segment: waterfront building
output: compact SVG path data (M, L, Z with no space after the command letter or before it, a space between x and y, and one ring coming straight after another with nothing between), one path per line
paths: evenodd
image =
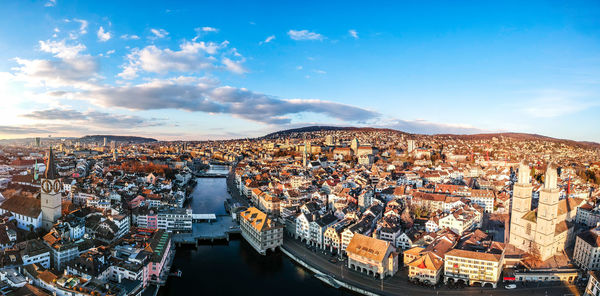
M192 231L192 210L190 209L167 207L162 207L157 210L151 209L144 213L137 216L136 221L138 227L152 229L161 229L170 232L178 231L183 232L188 232ZM125 221L119 224L119 233L122 227L126 227L123 223L127 222Z
M334 252L339 254L340 250L340 246L342 237L342 232L354 221L349 218L345 218L329 226L325 231L323 235L323 248L327 249L328 248L330 252Z
M378 277L382 279L386 276L392 276L397 272L398 266L398 253L395 252L395 248L388 242L357 233L353 237L346 249L346 253L348 257L348 268L363 272L371 276Z
M254 247L256 251L265 256L267 250L270 249L274 251L276 247L281 246L283 242L283 226L268 218L266 214L254 207L251 207L240 213L240 224L243 237Z
M327 228L333 224L338 221L337 217L330 213L310 222L309 229L310 234L309 239L309 243L319 248L323 248L323 235Z
M501 243L488 241L489 245L485 248L477 250L473 250L453 249L446 253L444 257L445 262L444 273L444 282L462 282L468 285L482 284L480 285L491 284L495 289L500 276L504 261L504 247Z
M444 263L445 262L432 253L428 252L425 255L421 256L407 264L409 268L408 277L412 280L417 280L426 284L436 284L439 280L442 274L442 268Z
M596 228L588 230L584 232L577 235L575 245L573 252L573 261L577 266L585 271L592 270L600 270L600 227L596 227Z

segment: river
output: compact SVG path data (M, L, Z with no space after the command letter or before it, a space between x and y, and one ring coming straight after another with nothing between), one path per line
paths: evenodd
M341 295L347 293L324 284L305 269L295 264L279 251L267 256L261 256L246 242L241 237L232 240L228 243L198 245L198 247L189 246L178 248L171 270L181 269L183 275L181 278L171 277L165 286L160 289L159 295L278 295ZM194 213L210 213L225 214L223 203L228 196L225 178L198 178L191 203Z

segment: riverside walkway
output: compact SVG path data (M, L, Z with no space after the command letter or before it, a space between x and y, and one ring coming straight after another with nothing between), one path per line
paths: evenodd
M408 282L406 267L392 277L381 280L370 277L365 274L345 268L346 260L334 264L329 261L332 257L324 254L319 251L314 252L306 248L306 245L290 237L284 236L284 243L282 249L286 255L303 266L307 265L311 271L316 272L315 276L326 283L335 287L339 285L355 292L368 295L482 295L542 295L571 296L583 294L574 285L558 284L535 287L522 287L512 290L505 290L501 284L496 289L476 287L468 287L461 289L451 289L446 286L441 286L435 289L415 285Z

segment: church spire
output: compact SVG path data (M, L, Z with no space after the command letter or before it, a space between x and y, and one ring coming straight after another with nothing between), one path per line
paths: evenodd
M56 169L56 168L53 151L51 146L48 153L48 160L47 160L45 173L44 175L46 179L58 179L58 175Z

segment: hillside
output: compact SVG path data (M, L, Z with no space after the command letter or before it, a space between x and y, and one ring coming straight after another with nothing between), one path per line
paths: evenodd
M326 126L309 126L305 127L278 131L268 134L260 138L268 139L288 136L292 136L295 134L310 132L333 131L361 131L365 132L372 131L381 131L396 132L398 133L409 134L404 132L392 129L383 128L361 127L348 127Z
M439 138L449 138L465 140L488 140L494 138L502 138L500 137L515 139L513 140L534 141L545 141L558 143L562 143L566 145L583 148L600 149L600 144L595 142L583 141L577 141L565 139L560 139L536 134L518 133L505 132L505 133L466 134L449 134L419 135L415 134L413 136ZM383 128L359 127L317 126L309 126L299 128L284 130L268 134L261 138L268 139L281 137L298 136L297 134L324 131L360 131L364 132L373 131L384 131L401 133L407 135L413 135L399 130Z

